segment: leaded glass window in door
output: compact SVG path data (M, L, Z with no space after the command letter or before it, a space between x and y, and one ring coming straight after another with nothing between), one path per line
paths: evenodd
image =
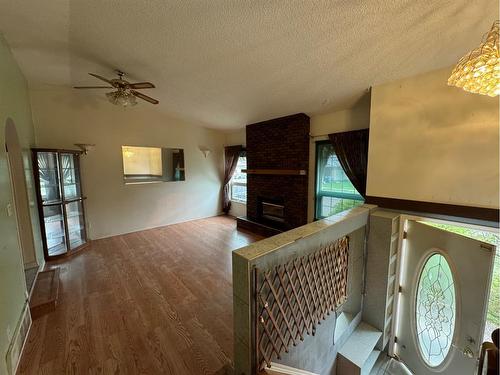
M454 278L449 265L444 256L436 252L427 259L421 271L417 289L415 313L416 315L416 329L418 345L422 356L424 360L429 366L434 367L439 366L445 359L451 347L455 325L456 308Z

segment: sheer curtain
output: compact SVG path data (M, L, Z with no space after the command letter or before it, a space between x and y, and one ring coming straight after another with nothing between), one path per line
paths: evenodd
M340 163L346 174L358 192L366 199L366 184L367 174L368 152L369 129L358 130L338 133L329 134L329 138Z
M223 194L223 212L227 214L231 208L230 191L230 187L229 183L235 171L237 165L238 159L243 149L243 145L238 145L234 146L229 146L225 147L224 171Z

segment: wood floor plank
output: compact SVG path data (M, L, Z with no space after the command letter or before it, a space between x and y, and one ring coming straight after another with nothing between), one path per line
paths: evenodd
M87 249L72 257L46 265L60 268L60 296L56 310L33 322L19 368L18 374L171 374L175 375L224 374L232 359L232 320L231 251L255 241L261 237L237 230L235 220L226 216L219 216L93 241Z

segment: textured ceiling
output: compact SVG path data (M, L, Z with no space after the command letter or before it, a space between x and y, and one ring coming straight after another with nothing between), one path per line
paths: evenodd
M158 88L144 91L160 100L159 110L213 127L222 128L237 128L252 122L298 112L313 114L348 108L371 86L454 64L465 52L477 45L494 20L498 18L498 0L391 0L379 1L259 0L253 1L231 0L30 0L0 0L0 29L9 43L31 87L49 84L68 86L100 83L86 74L92 72L110 77L115 67L127 72L130 80L151 80ZM104 95L97 90L93 95Z

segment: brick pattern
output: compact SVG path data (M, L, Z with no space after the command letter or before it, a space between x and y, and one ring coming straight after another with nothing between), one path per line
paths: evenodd
M309 140L310 124L309 117L303 113L284 117L246 126L247 169L302 169L308 171L309 159ZM308 181L308 176L257 175L249 174L247 178L247 216L250 220L259 221L258 214L258 197L263 197L275 199L283 198L286 224L284 230L307 224Z

